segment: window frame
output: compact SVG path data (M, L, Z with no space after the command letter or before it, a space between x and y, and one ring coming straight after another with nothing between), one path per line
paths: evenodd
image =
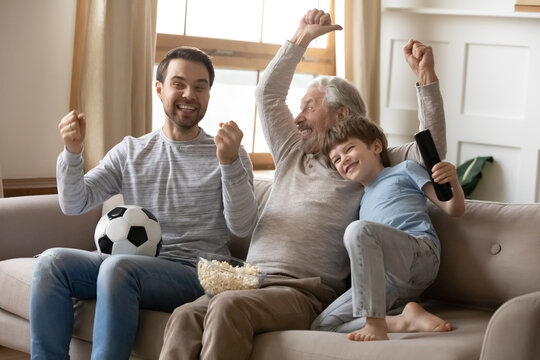
M260 71L263 71L278 51L281 45L265 43L202 37L156 33L155 65L159 63L168 50L180 46L194 46L204 51L211 56L215 68L250 70L258 71L257 82L260 77ZM329 32L325 48L308 48L296 69L296 73L331 75L336 75L335 36L334 32ZM73 59L70 105L72 109L78 108L79 100L80 77L82 65L82 52L84 48L86 37L86 18L88 10L88 0L77 0L75 36L75 45ZM249 152L255 170L269 170L274 169L274 163L271 154ZM335 17L335 0L330 0L330 14L333 20ZM253 121L257 121L255 116Z

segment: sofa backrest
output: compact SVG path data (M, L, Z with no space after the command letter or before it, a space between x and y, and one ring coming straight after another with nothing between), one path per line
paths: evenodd
M79 216L67 216L62 213L58 201L58 195L36 195L32 196L11 197L0 199L0 260L22 257L31 257L51 247L71 247L89 250L95 250L93 237L95 227L101 215L101 211L99 207Z
M513 204L482 201L466 200L466 212L461 218L453 218L448 216L435 206L430 203L430 216L440 239L442 248L440 269L436 282L426 291L425 296L446 301L482 307L495 308L513 297L540 290L540 204Z
M441 242L442 249L440 271L434 284L426 291L425 296L445 301L479 307L494 309L513 297L540 290L540 234L540 204L513 204L471 200L466 200L466 212L462 217L454 218L447 215L437 207L430 203L429 212ZM255 193L259 206L259 214L266 203L271 190L272 181L255 178ZM249 244L249 239L232 239L231 250L235 256L245 258Z
M470 200L466 200L466 212L462 217L452 218L430 203L429 210L432 220L441 241L442 250L440 271L435 283L426 291L425 296L445 301L493 309L511 298L527 293L540 290L540 204L512 204ZM256 177L254 185L260 213L264 207L271 191L272 181ZM239 238L231 236L230 248L233 256L245 259L251 238ZM122 198L116 197L104 204L104 212L120 202Z

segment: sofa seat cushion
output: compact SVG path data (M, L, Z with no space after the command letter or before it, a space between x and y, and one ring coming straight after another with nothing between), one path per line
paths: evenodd
M142 359L148 359L157 358L161 349L163 341L163 335L166 324L171 314L157 311L142 309L139 313L139 323L132 355ZM74 300L74 306L75 318L73 332L73 337L87 342L92 342L94 314L95 316L95 299L91 300Z
M396 358L422 360L434 359L447 360L478 359L480 356L484 334L492 313L488 311L474 310L458 308L443 305L436 308L430 308L431 311L451 322L455 328L450 332L444 333L401 333L389 334L390 341L360 342L349 341L346 334L332 333L317 331L280 331L260 334L255 338L254 349L250 358L260 360L269 360L273 359L288 360L305 360L309 359L332 360L394 359Z
M0 293L0 307L6 311L28 320L29 316L30 288L33 275L34 267L36 260L35 258L16 258L0 261Z

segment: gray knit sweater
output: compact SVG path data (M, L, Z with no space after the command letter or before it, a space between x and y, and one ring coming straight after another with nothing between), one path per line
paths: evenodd
M57 175L60 205L63 211L69 215L81 214L97 206L114 194L122 194L125 203L142 206L150 210L158 219L162 228L163 244L160 257L173 260L181 259L193 261L197 250L228 254L229 230L237 236L248 236L256 223L258 213L256 201L253 194L253 180L252 165L246 151L241 147L239 160L229 165L220 165L217 159L215 141L201 129L197 138L187 141L173 141L167 138L161 129L138 138L127 137L108 152L100 164L84 175L82 155L74 155L65 150L58 156Z
M276 164L273 188L255 229L247 260L269 273L279 273L298 278L320 277L324 285L340 294L345 288L345 280L349 273L349 259L342 241L346 226L358 217L358 211L363 189L359 184L343 180L335 171L328 168L319 154L306 154L301 145L301 137L293 122L293 117L285 101L294 72L306 49L287 42L279 51L267 68L256 90L256 98L264 132ZM419 99L421 128L430 128L442 158L446 155L444 112L438 83L416 88ZM394 164L405 159L421 160L417 146L413 143L390 149L390 160Z

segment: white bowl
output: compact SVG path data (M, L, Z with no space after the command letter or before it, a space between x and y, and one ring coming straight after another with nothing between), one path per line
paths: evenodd
M265 272L262 272L255 266L249 264L242 260L229 256L207 253L197 254L198 264L197 262L198 279L206 294L212 296L228 290L236 290L255 289L260 287L266 276Z

